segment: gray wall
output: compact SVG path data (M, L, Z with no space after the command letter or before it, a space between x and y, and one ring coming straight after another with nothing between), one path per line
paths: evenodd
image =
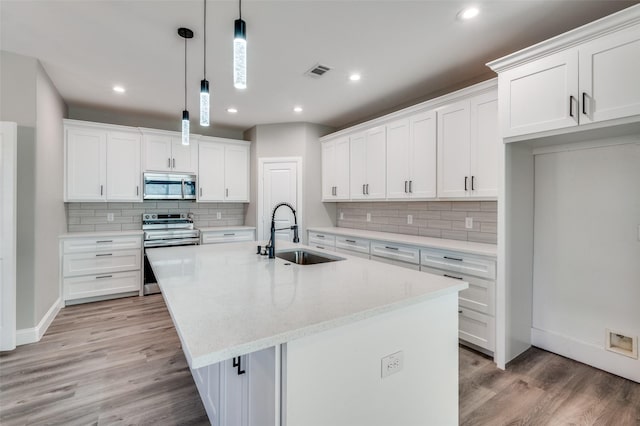
M60 296L58 277L59 273L58 252L58 235L66 229L66 217L62 200L63 164L63 143L62 120L66 113L66 106L40 64L36 59L0 51L0 81L1 87L0 120L18 122L17 195L17 329L35 327Z
M305 242L307 225L320 226L335 226L335 205L331 203L321 203L321 148L319 137L330 132L332 128L309 123L284 123L277 124L259 125L245 132L245 140L252 140L251 149L251 201L245 221L247 225L257 226L258 180L259 173L258 168L259 158L286 157L302 157L302 200L298 200L302 205L302 225L300 235Z
M147 114L139 111L117 111L87 106L70 105L68 111L68 118L72 119L95 122L136 127L142 127L174 131L180 131L180 110L175 117L160 116ZM192 120L191 127L191 132L195 134L235 139L242 139L243 130L226 127L216 126L214 122L208 127L200 127L198 120Z

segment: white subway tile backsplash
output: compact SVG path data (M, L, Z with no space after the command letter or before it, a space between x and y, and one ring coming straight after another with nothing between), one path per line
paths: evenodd
M244 219L247 205L240 203L204 203L169 201L144 201L146 202L123 203L66 203L68 232L107 231L134 230L141 230L142 214L147 213L186 213L193 212L195 225L199 227L226 226L239 226L244 225ZM107 213L112 213L114 221L108 222ZM221 212L222 219L217 219L217 212Z
M337 223L339 227L401 233L405 234L489 243L495 244L497 240L496 224L497 220L497 201L421 201L423 202L337 203ZM465 226L465 220L467 216L473 218L473 228L468 230ZM411 225L407 224L407 217L410 213L414 217ZM371 213L371 222L366 222L366 213ZM340 220L340 213L344 215Z

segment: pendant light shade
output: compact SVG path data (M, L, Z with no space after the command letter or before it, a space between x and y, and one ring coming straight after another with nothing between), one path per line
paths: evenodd
M210 102L209 83L206 78L206 24L207 20L206 11L206 6L207 0L204 0L204 60L204 65L203 80L201 80L200 89L200 126L210 126Z
M193 31L189 29L185 28L178 28L178 34L185 39L184 58L184 70L185 68L184 77L184 109L182 113L182 124L181 128L182 134L182 145L189 145L189 138L190 128L189 117L189 113L187 109L187 39L193 38Z
M234 81L234 87L238 89L245 89L247 86L247 78L246 63L247 59L246 36L246 24L244 20L242 20L241 13L241 0L239 0L239 19L235 20L234 25L234 67L233 71Z

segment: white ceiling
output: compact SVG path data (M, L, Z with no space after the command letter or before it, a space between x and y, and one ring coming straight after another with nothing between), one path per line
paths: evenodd
M289 1L245 0L242 5L242 15L247 24L248 68L248 88L242 91L234 88L232 82L232 51L233 23L238 13L238 1L208 0L207 41L207 76L212 88L212 122L219 126L235 129L246 129L257 124L303 121L323 124L339 128L427 98L431 94L493 76L484 63L632 5L639 1L542 0L476 1L482 12L474 21L456 21L456 14L471 2L454 0L448 1ZM177 34L177 27L186 26L196 33L188 43L188 108L191 112L193 133L200 133L197 110L200 81L203 75L203 0L74 0L1 0L0 5L0 46L3 50L38 58L68 105L148 114L179 120L184 100L184 41ZM333 69L318 80L303 74L317 62ZM362 73L362 80L356 83L348 81L348 74L355 71ZM121 96L112 91L113 84L122 84L128 91ZM294 105L304 106L304 112L297 114L291 111ZM236 107L240 113L233 115L226 112L228 106Z

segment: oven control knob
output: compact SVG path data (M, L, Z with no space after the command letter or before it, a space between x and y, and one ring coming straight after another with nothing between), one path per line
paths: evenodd
M145 214L144 216L144 220L148 220L150 219L150 215L149 214Z
M157 220L157 214L152 214L151 216L152 220Z
M185 213L181 213L181 218L184 219L186 218L186 214Z

